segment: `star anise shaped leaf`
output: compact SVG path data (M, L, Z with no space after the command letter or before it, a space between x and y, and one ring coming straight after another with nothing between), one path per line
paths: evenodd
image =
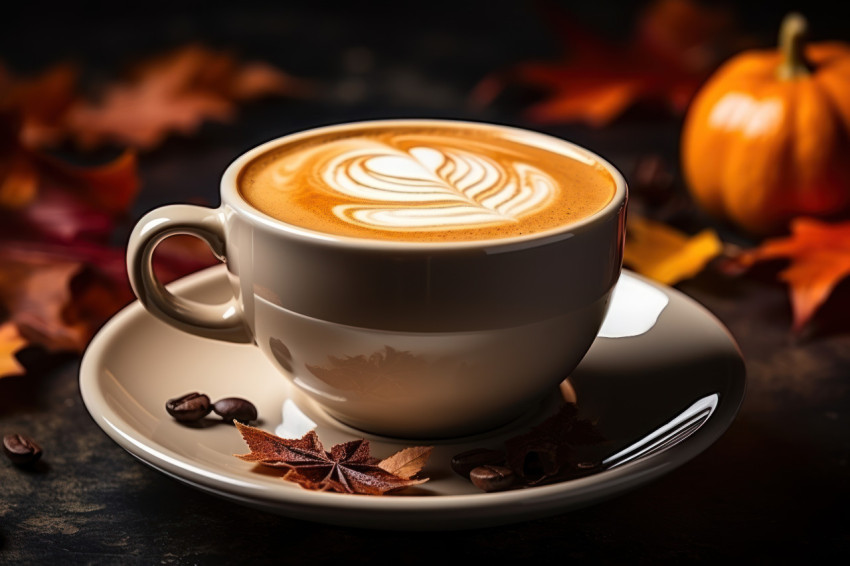
M297 483L306 489L368 495L381 495L426 482L429 478L413 478L416 472L411 473L408 465L402 476L383 468L380 464L393 459L395 455L383 461L371 455L369 440L359 439L334 445L329 452L325 450L315 431L310 431L299 439L285 439L251 426L234 422L249 447L251 453L235 456L245 461L287 469L283 479ZM416 447L421 456L415 459L421 469L431 452L431 447ZM409 454L410 448L401 451ZM407 456L406 461L413 460Z

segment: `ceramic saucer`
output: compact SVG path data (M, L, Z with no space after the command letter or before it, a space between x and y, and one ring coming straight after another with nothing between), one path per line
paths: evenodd
M745 369L738 347L724 326L699 304L679 292L625 271L616 289L607 320L586 358L560 389L576 403L581 417L593 420L606 441L603 469L591 475L558 483L500 492L483 492L450 470L451 456L474 447L501 448L505 440L523 432L552 413L563 400L557 391L536 410L505 427L472 437L413 442L365 434L335 421L285 381L253 346L222 343L185 334L153 318L136 302L111 319L93 339L82 360L79 383L84 403L97 424L124 449L144 463L191 486L241 504L295 518L345 526L415 530L475 528L522 521L561 513L631 490L670 471L702 452L728 428L738 411L745 389ZM203 391L213 399L236 395L254 401L261 419L256 425L281 436L299 437L312 427L326 446L360 437L369 438L374 456L383 458L409 445L434 445L433 453L423 472L431 480L401 495L365 496L309 491L232 456L248 451L236 428L223 423L195 428L176 423L164 410L165 400L193 391ZM171 284L172 292L207 302L223 301L230 293L224 268L216 265Z

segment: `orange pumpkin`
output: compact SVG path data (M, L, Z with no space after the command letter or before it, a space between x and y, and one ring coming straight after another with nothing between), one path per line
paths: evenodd
M782 23L779 50L748 50L728 60L703 86L693 100L686 114L681 139L681 157L686 183L698 203L715 216L728 220L754 235L765 235L783 231L794 216L835 217L850 212L850 45L836 41L804 45L806 22L800 14L789 14Z

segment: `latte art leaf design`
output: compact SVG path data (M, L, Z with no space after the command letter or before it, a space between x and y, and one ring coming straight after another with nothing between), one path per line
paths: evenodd
M350 150L328 161L322 177L330 188L360 202L334 206L334 213L343 220L356 224L393 230L429 230L515 222L522 216L544 207L554 195L557 186L554 179L535 167L521 162L501 163L485 156L454 148L414 147L406 151L383 145Z

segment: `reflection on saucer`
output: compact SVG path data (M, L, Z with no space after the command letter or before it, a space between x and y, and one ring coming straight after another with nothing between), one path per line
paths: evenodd
M667 307L669 300L668 296L659 289L632 277L621 277L613 292L608 314L598 335L605 338L619 338L637 336L645 333L655 326L662 311Z
M714 412L718 405L719 395L714 393L699 400L669 422L649 434L637 442L604 460L603 464L610 469L624 464L633 460L652 455L676 445L686 439L703 426Z

